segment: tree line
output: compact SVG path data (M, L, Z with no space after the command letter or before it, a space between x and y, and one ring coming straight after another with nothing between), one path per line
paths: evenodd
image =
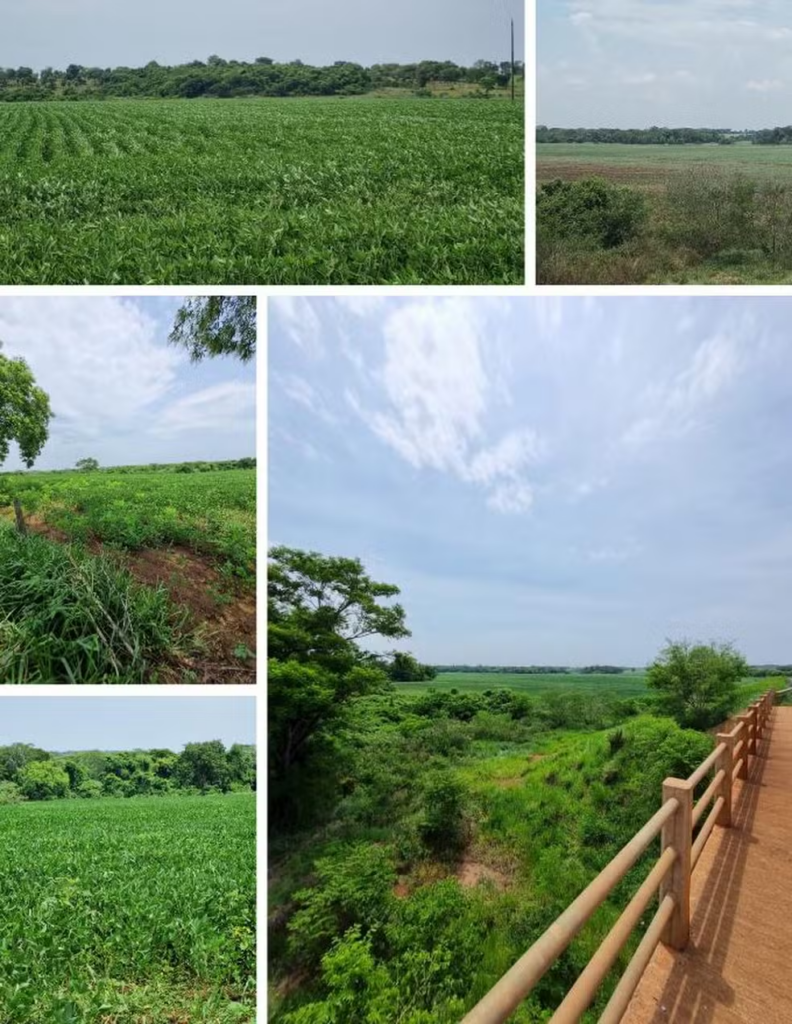
M165 748L119 752L83 751L63 754L49 752L30 744L18 743L0 747L0 804L16 803L26 800L44 800L74 798L124 797L254 790L256 786L256 751L253 745L233 744L227 749L220 740L186 744L180 754Z
M739 131L717 128L671 128L654 126L647 129L590 128L562 128L539 125L536 130L536 143L613 143L646 145L710 144L729 145L740 141L760 145L773 145L792 144L792 125L752 131Z
M147 97L177 97L181 98L259 96L272 97L354 95L381 88L423 89L431 82L446 84L467 83L481 86L484 90L509 84L511 63L479 60L468 68L450 61L424 61L406 64L377 64L367 67L354 62L338 61L329 66L311 66L300 61L280 62L262 56L252 62L232 61L213 54L206 60L171 66L150 62L143 67L100 68L71 64L64 70L48 67L38 72L28 67L0 68L0 101L63 100ZM518 64L517 74L524 75L523 64Z

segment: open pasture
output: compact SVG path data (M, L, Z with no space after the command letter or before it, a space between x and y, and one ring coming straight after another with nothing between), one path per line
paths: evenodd
M200 1021L211 1024L254 1021L255 1012L255 797L251 794L217 796L53 801L0 806L0 880L4 909L0 924L0 1020L5 1024L170 1024L177 1021Z
M480 692L502 688L530 694L546 694L556 692L570 692L589 694L607 693L625 697L646 694L645 672L641 671L618 674L570 673L525 674L456 672L439 673L435 679L427 682L396 684L400 692L421 693L431 688L441 691L456 689L462 692Z
M523 283L524 142L522 105L499 102L426 100L322 99L208 100L135 100L0 104L0 282L8 284L456 284Z
M557 178L573 180L594 175L604 177L617 183L650 190L662 189L672 177L691 172L722 174L743 174L763 180L784 180L792 182L792 146L766 146L737 143L729 145L708 144L650 145L609 143L538 143L537 148L537 180L543 182Z

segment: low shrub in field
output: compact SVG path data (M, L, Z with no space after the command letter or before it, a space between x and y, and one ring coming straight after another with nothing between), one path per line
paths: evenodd
M644 197L633 189L613 184L604 179L594 177L571 182L555 180L541 186L537 199L537 234L539 244L554 243L563 239L573 239L582 246L610 249L619 246L637 236L645 221L647 213Z
M178 620L163 588L138 587L127 573L114 565L108 557L92 557L72 546L61 546L35 536L21 537L8 528L0 528L0 681L7 683L148 683L150 663L178 644L178 630L183 621Z

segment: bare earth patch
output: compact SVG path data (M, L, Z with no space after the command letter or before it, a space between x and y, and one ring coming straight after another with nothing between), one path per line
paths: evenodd
M483 882L489 882L493 884L499 889L505 889L509 883L509 877L502 872L483 863L466 856L458 866L455 872L455 876L462 887L471 888Z
M207 649L199 658L181 658L179 664L195 673L200 683L254 683L256 678L255 656L241 662L233 651L242 645L252 652L256 651L256 611L255 592L238 587L229 594L230 584L215 567L211 558L197 554L185 548L174 547L166 549L147 549L130 555L127 560L129 570L137 581L149 586L164 585L174 603L188 609L192 627L200 627Z

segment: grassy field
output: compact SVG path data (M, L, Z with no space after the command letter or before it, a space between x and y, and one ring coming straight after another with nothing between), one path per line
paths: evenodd
M462 692L480 692L502 688L530 694L545 694L555 692L572 692L591 694L605 692L619 696L628 697L646 694L645 672L640 671L617 674L570 673L566 674L516 674L451 672L441 673L433 680L419 683L397 683L398 691L408 693L423 693L432 688L443 692L454 688Z
M7 474L0 476L0 681L6 682L253 682L255 678L255 470L228 469L187 473L165 471ZM12 498L20 499L31 535L20 538L13 528Z
M640 188L662 188L672 176L694 169L719 172L742 173L773 180L781 177L792 181L792 146L757 146L741 143L726 146L714 144L662 145L642 145L611 143L537 143L537 181L542 182L558 177L569 180L595 174Z
M0 918L0 1021L4 1024L166 1024L191 1021L218 1024L255 1020L255 796L241 794L227 796L76 800L0 806L0 886L5 910Z
M470 284L523 283L524 146L522 105L499 102L361 98L198 101L167 100L5 104L0 107L0 282L10 284L375 284Z
M746 144L634 145L614 143L537 144L537 177L540 187L554 180L573 182L596 177L636 193L645 211L626 231L623 220L610 241L585 235L580 210L570 210L566 224L539 212L538 274L541 284L622 284L655 283L748 284L792 282L792 146L765 146ZM600 225L603 235L614 234L612 222ZM577 219L582 231L569 230Z

